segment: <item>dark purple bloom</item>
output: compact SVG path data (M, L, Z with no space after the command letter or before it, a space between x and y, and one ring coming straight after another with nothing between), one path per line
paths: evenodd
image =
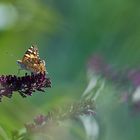
M25 76L20 77L9 75L3 76L5 75L0 76L0 99L4 96L11 98L14 91L15 93L15 91L19 92L22 97L31 96L33 92L37 91L36 90L44 92L43 88L51 87L51 82L49 78L47 78L46 73L42 73L36 74L27 75L27 74L26 72Z

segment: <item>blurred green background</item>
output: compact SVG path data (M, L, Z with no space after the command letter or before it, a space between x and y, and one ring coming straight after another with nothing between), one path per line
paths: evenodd
M10 137L13 130L18 130L23 128L25 123L31 121L37 114L46 113L50 109L59 105L67 103L74 100L79 100L85 89L88 84L87 73L87 64L89 59L92 55L97 53L107 60L107 62L113 65L118 69L137 67L139 66L140 54L140 10L139 6L140 2L136 0L131 1L127 0L119 0L115 1L109 0L71 0L69 1L63 0L0 0L0 74L17 74L19 66L15 63L17 59L21 59L25 51L30 47L32 43L37 43L39 50L41 59L45 59L47 69L52 82L52 88L46 89L46 93L36 93L31 97L24 99L15 93L11 99L3 98L0 104L0 131L0 140L5 139L2 130ZM119 90L111 83L107 83L104 89L96 102L97 110L96 120L99 126L99 133L96 139L105 140L136 140L140 139L140 132L139 134L140 125L139 114L135 115L131 113L129 106L120 102L118 97L120 94ZM68 139L86 139L86 136L83 136L83 129L74 123L71 127L74 127L74 132L70 132ZM24 75L25 71L21 71L20 75Z

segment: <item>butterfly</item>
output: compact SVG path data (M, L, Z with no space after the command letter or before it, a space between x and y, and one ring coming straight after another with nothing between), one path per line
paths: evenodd
M38 48L34 45L31 45L31 46L25 53L22 59L23 60L17 60L17 63L20 65L21 69L19 70L25 69L23 70L27 70L35 74L40 73L44 73L46 72L45 61L40 59L39 54Z

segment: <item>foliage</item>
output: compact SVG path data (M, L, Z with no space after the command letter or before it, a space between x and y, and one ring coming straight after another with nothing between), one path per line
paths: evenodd
M139 68L140 50L140 41L139 36L140 32L139 5L139 1L118 0L116 1L109 0L103 1L89 0L85 1L83 0L79 1L73 0L69 1L61 0L23 0L1 0L0 7L0 75L16 75L18 70L16 62L30 46L33 42L39 46L40 55L46 62L46 67L52 82L52 87L44 92L47 94L38 94L24 99L14 93L11 99L3 97L0 107L0 140L6 140L24 138L27 140L28 136L24 127L26 123L32 121L34 117L40 114L46 114L53 108L66 106L75 102L77 103L82 100L86 100L91 99L96 107L96 115L84 115L77 120L73 119L69 119L63 120L61 126L56 126L50 134L56 139L79 140L125 140L136 140L140 138L139 130L140 126L139 114L140 108L139 92L140 76ZM46 135L42 136L39 134L30 138L34 140L41 139L45 139ZM22 71L18 77L25 75L26 71ZM53 138L47 135L48 139Z

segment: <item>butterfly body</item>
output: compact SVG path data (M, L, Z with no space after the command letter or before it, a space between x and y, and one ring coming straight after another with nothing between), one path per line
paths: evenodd
M17 60L17 63L20 65L21 69L24 69L34 73L42 73L46 72L45 61L40 59L39 56L38 50L37 47L36 48L33 44L25 53L22 59L23 60Z

